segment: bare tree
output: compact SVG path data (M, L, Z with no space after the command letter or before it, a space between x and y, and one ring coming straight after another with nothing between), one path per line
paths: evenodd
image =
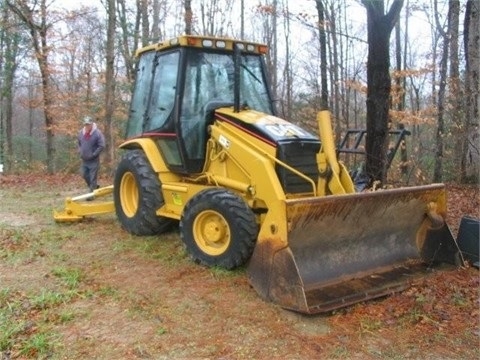
M191 0L185 0L185 17L184 15L185 21L185 34L190 35L192 34L192 28L193 14L191 4Z
M466 64L466 109L465 126L467 130L467 141L465 141L463 148L464 155L462 157L462 181L473 180L478 183L480 171L480 108L479 110L480 102L480 5L478 1L474 0L468 0L466 8L464 26L464 41Z
M372 181L377 180L384 184L386 177L387 149L389 114L389 100L391 87L389 43L391 32L399 16L404 0L394 0L389 11L385 15L385 5L383 0L361 0L367 11L368 40L367 81L368 90L367 97L367 105L366 170L369 177Z
M160 13L161 7L160 0L153 0L152 9L152 31L151 36L153 40L153 41L157 41L161 38L162 34L160 30Z
M438 5L437 0L435 0L435 15L438 33L439 32L443 39L443 46L442 55L440 63L440 81L437 101L437 125L435 149L435 160L433 178L434 183L442 181L443 173L444 141L445 131L445 103L446 99L447 77L448 62L450 45L450 41L452 22L456 9L453 5L454 1L449 1L449 6L447 24L447 30L445 31L439 20L438 13Z
M325 7L322 0L317 0L316 5L319 22L318 24L319 28L320 54L321 80L321 100L320 109L328 109L328 89L327 66L328 68L327 59L326 32Z
M115 80L114 76L115 56L115 44L116 4L115 0L107 0L107 28L106 51L105 91L105 124L106 152L106 164L112 163L114 146L112 132L112 120L115 107L114 101L115 95Z
M459 67L459 28L460 6L460 1L450 1L452 9L451 14L449 34L450 34L449 44L450 62L448 87L449 85L448 108L450 110L452 122L452 137L455 139L454 144L454 171L458 180L461 181L461 161L456 161L461 159L463 139L465 133L463 127L465 114L463 110L463 87L461 83Z
M135 75L134 69L135 65L134 53L139 44L140 22L141 22L140 11L136 12L135 20L133 23L133 30L131 27L132 22L129 17L129 11L125 0L116 0L116 8L118 24L120 30L120 35L121 39L120 44L120 53L121 53L125 63L126 72L126 76L130 83L132 83ZM139 4L139 0L137 0L137 11Z
M278 63L277 30L277 1L273 0L271 3L267 1L264 5L258 5L256 9L257 14L261 17L261 41L266 44L269 44L269 51L266 56L266 61L272 89L272 95L274 99L277 99L278 93L278 88L277 67Z
M148 0L140 0L139 5L139 10L141 21L141 42L142 46L145 46L149 44L150 40L150 33L149 18L148 14L149 2Z
M20 36L15 30L12 24L11 14L7 7L2 6L1 10L0 31L0 124L0 164L5 165L5 171L9 171L11 167L11 163L13 156L13 143L12 120L13 109L14 87L14 79L18 64L17 59L19 54Z
M231 21L228 15L232 12L234 1L232 0L205 0L200 2L200 12L199 10L201 27L199 30L203 35L222 36L227 35L229 29L232 25Z
M330 68L331 72L330 81L333 88L333 100L332 100L335 119L336 119L336 136L339 137L341 130L340 116L341 112L340 91L340 79L339 75L342 69L340 57L341 55L341 48L339 56L339 47L341 47L337 34L337 13L341 14L341 10L338 3L332 1L329 12L327 12L328 23L330 30L330 36L332 59ZM334 4L338 6L335 10Z
M48 173L53 174L55 171L55 155L56 151L54 142L55 130L55 123L53 114L54 94L53 88L51 82L51 69L49 61L49 56L52 49L49 43L48 33L51 26L47 18L48 13L47 4L47 0L42 0L29 2L28 0L7 0L7 5L18 17L27 28L31 38L32 44L41 74L43 95L43 110L45 119L46 139L47 167Z
M291 41L290 20L288 2L287 0L282 6L284 9L284 15L285 13L283 24L283 31L285 39L285 61L283 73L284 85L284 97L283 95L285 106L283 112L284 116L288 119L291 119L292 115L293 91L293 78L291 60L291 53L290 49Z

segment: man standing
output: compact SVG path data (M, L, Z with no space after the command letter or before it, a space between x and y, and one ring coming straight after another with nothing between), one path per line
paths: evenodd
M91 117L86 116L83 121L84 126L80 131L78 135L78 150L82 161L81 168L81 173L91 192L92 191L98 188L97 179L100 162L99 156L105 147L105 140L104 136Z

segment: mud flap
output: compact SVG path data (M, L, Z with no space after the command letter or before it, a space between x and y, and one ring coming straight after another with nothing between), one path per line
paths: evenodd
M445 196L444 186L440 184L427 186L336 196L291 200L286 201L286 219L288 227L288 240L284 242L274 239L259 239L248 268L249 280L261 296L289 309L304 313L326 312L362 301L387 295L405 289L416 279L425 275L437 263L458 264L458 248L447 225L436 222L436 228L432 228L432 220L425 214L432 203L437 204L439 214L444 218Z

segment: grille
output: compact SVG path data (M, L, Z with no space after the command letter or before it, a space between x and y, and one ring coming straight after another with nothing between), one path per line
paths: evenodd
M279 143L277 150L277 158L281 161L305 175L311 179L316 183L318 178L318 167L316 161L316 155L320 148L320 143L317 141L311 141L307 142L302 140L281 143ZM308 181L285 168L279 165L276 166L276 171L282 186L285 193L291 194L312 192L312 185Z

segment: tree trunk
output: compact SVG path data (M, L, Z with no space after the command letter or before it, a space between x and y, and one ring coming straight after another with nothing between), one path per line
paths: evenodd
M336 12L334 8L332 3L330 7L330 12L328 17L330 30L330 35L332 51L332 76L331 81L333 85L333 113L336 120L335 133L338 140L341 134L341 127L340 116L341 112L340 105L340 92L339 87L340 81L339 76L339 72L341 69L339 58L339 53L338 49L339 47L337 35L337 21Z
M408 52L407 52L409 41L409 13L408 15L409 7L409 0L407 0L406 3L407 14L405 17L404 32L403 51L403 70L407 69L407 60ZM406 140L404 139L402 142L400 150L401 162L401 170L403 175L408 175L409 171L408 164L408 152ZM404 110L406 106L406 87L407 89L406 80L406 76L402 76L402 90L403 88L401 103L403 107L402 109Z
M273 72L271 73L272 79L272 95L274 99L278 99L278 78L277 74L278 68L278 45L277 39L278 35L277 26L277 17L278 11L277 4L277 0L273 0L272 7L273 7L272 20L272 43L271 45L272 49L272 53L273 59L272 58L273 68Z
M480 109L479 111L480 100L480 6L479 2L475 0L469 0L466 7L464 27L464 40L466 64L466 109L465 126L467 130L467 140L464 145L463 149L464 153L462 157L462 182L472 181L479 182L480 164Z
M15 4L7 1L9 7L29 29L35 54L39 67L41 75L42 90L43 96L43 109L45 120L46 137L47 171L50 174L55 173L55 147L54 138L55 134L54 130L55 126L54 119L52 112L52 107L54 103L54 93L50 81L51 71L48 56L51 48L48 44L47 33L51 25L47 23L47 7L46 0L40 0L39 5L41 9L36 9L34 5L31 9L28 4L24 3ZM35 20L38 14L39 17L38 24Z
M187 35L191 35L192 33L192 21L193 15L191 5L191 0L185 0L185 34Z
M4 165L4 171L10 171L13 157L13 130L12 125L15 72L18 66L17 61L19 46L20 36L12 31L13 27L8 26L11 22L9 18L8 8L3 8L2 20L4 27L1 31L1 48L4 50L0 57L0 70L2 71L3 79L0 90L1 117L0 136L0 164Z
M116 5L115 0L108 0L107 5L107 29L106 52L106 63L105 86L105 134L106 142L105 161L107 164L111 164L114 157L114 146L112 126L114 109L115 87L114 67L115 57L115 35L116 13Z
M241 0L240 3L240 39L244 39L245 35L244 33L245 27L245 7L244 0Z
M285 64L283 73L283 77L284 89L285 108L283 112L284 117L291 120L292 114L293 95L292 82L292 74L291 63L290 44L291 40L290 37L291 33L290 28L290 18L288 15L284 20L283 26L284 24L285 48ZM288 4L287 2L285 10L287 14L289 13Z
M440 66L439 81L440 81L438 94L437 113L437 125L435 149L435 158L433 178L433 182L441 182L443 177L443 160L444 152L445 118L445 105L447 82L447 74L449 53L450 33L452 14L452 0L449 3L447 31L444 31L438 21L438 16L436 16L437 20L437 29L442 34L443 40L443 48ZM437 0L435 0L435 11L437 11Z
M130 24L129 23L125 1L126 0L116 0L116 12L118 16L118 20L119 26L121 30L121 53L125 62L126 76L129 82L132 83L134 82L135 74L135 63L132 48L134 49L138 42L138 35L140 23L140 13L138 10L137 15L133 36L132 35L129 29Z
M448 108L450 109L451 117L453 123L452 136L454 151L454 172L456 175L457 181L461 181L461 166L462 148L465 141L465 131L463 128L465 114L463 110L463 91L460 80L459 67L459 25L460 1L456 0L450 2L452 8L450 28L450 54L449 89Z
M161 36L160 27L160 0L153 0L152 9L152 29L151 33L152 41L156 42L160 41Z
M384 1L372 0L361 0L367 11L368 33L367 85L367 125L366 148L367 157L366 162L366 171L371 181L379 181L383 184L386 180L387 147L389 114L389 101L391 86L390 67L389 41L391 32L399 16L400 11L403 5L403 0L395 0L388 13L384 15Z
M317 10L319 22L319 30L320 52L320 59L321 81L321 94L320 109L323 110L328 109L328 89L327 66L328 68L327 59L326 37L326 33L325 10L324 5L322 0L317 0L316 3Z
M150 29L148 13L148 9L149 1L147 0L141 0L140 3L141 9L140 7L141 25L142 23L141 30L141 41L142 47L149 45L150 41Z

